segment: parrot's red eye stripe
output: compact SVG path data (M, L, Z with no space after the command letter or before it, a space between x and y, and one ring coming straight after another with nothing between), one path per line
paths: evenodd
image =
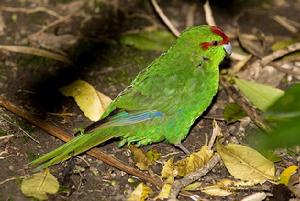
M221 36L223 40L221 42L220 40L220 45L223 45L229 43L229 39L225 34L220 28L216 26L212 26L211 29L211 31L217 35Z
M211 43L209 42L204 42L200 44L203 49L206 50L211 46Z

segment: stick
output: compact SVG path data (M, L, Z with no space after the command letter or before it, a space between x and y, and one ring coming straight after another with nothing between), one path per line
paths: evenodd
M174 182L172 186L170 196L170 200L175 200L179 193L182 188L190 184L195 181L204 176L210 171L211 171L213 167L215 167L220 160L221 160L220 156L216 153L207 163L204 167L196 171L189 174L183 178Z
M54 136L62 140L62 141L66 142L71 141L72 137L64 131L48 122L43 120L36 116L31 114L26 111L19 108L7 100L2 96L0 96L0 105L8 110L13 113L45 131L53 136ZM127 165L123 162L114 157L109 155L102 151L98 148L94 148L89 151L86 153L100 160L109 165L114 167L127 173L138 177L143 180L153 184L157 187L161 187L162 186L162 182L158 179L143 173L135 168L132 167Z
M46 50L41 49L32 47L21 46L13 45L0 45L0 50L2 49L8 51L19 53L44 57L48 58L62 62L69 64L73 63L65 56L60 54L59 54Z
M205 14L205 18L208 25L212 26L216 26L216 22L215 22L211 8L209 2L209 0L206 0L205 4L203 6Z
M163 22L167 27L173 34L176 38L177 37L181 34L180 33L174 26L168 18L163 12L159 5L158 4L156 0L150 0L151 3L154 9L159 16Z
M222 80L221 78L221 83L227 94L237 103L238 103L251 119L254 123L256 125L260 128L265 131L269 131L270 129L267 125L264 120L258 112L258 111L254 109L242 95L241 96L239 92L234 86L230 86L226 83L228 82L223 78Z
M273 61L282 57L293 52L298 51L300 50L300 44L299 42L288 46L289 47L283 48L285 49L278 50L268 55L264 56L261 60L257 60L251 64L250 63L250 67L256 68L258 65L258 67L262 67L267 65Z

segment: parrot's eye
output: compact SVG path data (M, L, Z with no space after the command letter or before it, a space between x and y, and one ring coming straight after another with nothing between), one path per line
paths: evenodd
M220 44L219 43L218 41L213 41L211 42L212 46L216 46Z

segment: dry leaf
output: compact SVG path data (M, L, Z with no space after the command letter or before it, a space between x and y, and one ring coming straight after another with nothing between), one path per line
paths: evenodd
M289 180L288 185L289 190L293 192L299 199L300 195L300 174L298 173L296 173L292 175Z
M264 192L256 192L258 193L254 193L248 196L244 197L241 201L261 201L265 200L265 199L267 196L268 195Z
M150 188L143 183L140 183L134 190L130 195L127 200L128 201L144 201L149 195L152 191L151 188Z
M174 164L175 168L176 171L177 169L178 175L179 176L184 176L194 171L203 167L209 160L212 157L213 151L208 148L209 147L205 145L204 147L203 145L199 151L192 154L184 159L183 159L179 161Z
M229 144L225 146L217 142L217 151L220 155L226 167L231 175L236 178L249 181L252 180L261 183L265 182L267 180L276 181L274 164L259 153L255 150L249 147L236 144Z
M173 158L169 159L164 165L161 173L162 177L163 178L167 178L170 176L175 176L173 177L180 176L182 177L194 171L203 167L209 160L212 157L213 151L208 148L206 145L201 147L201 149L197 152L193 153L185 158L176 162L176 163L173 162Z
M38 173L26 178L22 181L21 188L22 193L26 195L27 196L33 197L39 200L44 200L48 199L47 194L54 194L58 192L59 186L58 180L52 175L50 173L48 169L47 168L44 172Z
M257 184L257 182L251 181L246 181L248 182L242 181L236 181L229 179L221 179L221 180L216 183L216 184L205 187L201 189L201 191L207 194L215 196L227 196L232 194L237 190L244 189Z
M161 177L164 178L168 178L169 176L173 176L178 174L174 172L174 164L173 160L174 161L173 157L171 158L166 162L165 163L162 169L161 173Z
M148 170L150 165L154 164L153 163L156 159L153 155L152 156L150 151L149 151L146 153L145 153L140 149L132 145L129 147L132 154L137 167L142 170Z
M291 176L297 172L298 166L293 165L291 166L290 166L284 169L282 173L280 175L279 179L279 183L283 184L287 186L288 186L289 180Z
M94 87L88 83L82 80L76 80L69 85L64 87L60 88L60 92L65 96L70 96L74 98L77 104L84 113L84 115L90 119L90 120L95 121L99 120L102 115L105 111L111 101L111 99L103 94L97 91L96 91Z
M201 185L201 183L199 182L195 182L191 184L190 184L186 186L185 186L183 190L189 191L193 191L198 190Z
M217 196L227 196L232 194L232 193L229 187L233 182L233 181L228 179L225 179L218 181L216 184L205 187L201 189L201 192L203 192L210 195Z
M174 176L169 176L166 181L165 181L163 186L158 196L154 198L156 199L153 200L160 199L160 200L167 199L169 196L171 191L172 185L174 182Z

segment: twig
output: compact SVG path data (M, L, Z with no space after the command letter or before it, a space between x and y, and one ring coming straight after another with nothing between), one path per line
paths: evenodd
M261 116L256 109L253 108L245 98L241 95L240 94L238 90L233 86L228 85L226 80L223 78L222 80L221 78L221 83L226 92L235 102L239 104L246 113L251 119L254 123L256 125L260 128L265 131L269 131L270 129L266 124L264 120Z
M60 139L65 142L71 141L72 137L64 131L48 122L43 120L38 117L27 112L26 111L19 108L4 98L4 97L0 96L0 105L8 110L38 127L50 134ZM102 151L98 148L94 148L89 151L86 153L100 160L109 165L128 173L129 174L136 176L143 180L151 183L158 187L162 187L162 182L158 179L150 176L128 165L114 157L109 155Z
M40 144L40 142L31 136L29 133L19 126L12 122L7 119L6 120L3 116L3 118L0 118L2 120L6 122L11 125L16 127L21 131L28 137L35 142L39 144Z
M56 20L45 26L37 32L31 35L37 35L43 32L44 32L52 27L53 27L61 23L66 22L69 20L70 20L71 17L75 15L74 14L73 12L72 14L62 17Z
M290 32L294 34L298 33L298 29L295 27L284 17L276 15L276 16L271 17L275 20L275 21L286 29Z
M45 50L32 47L21 46L13 45L0 45L0 49L1 49L13 52L26 54L31 55L39 56L48 58L63 62L69 64L73 63L66 57L60 54L59 54Z
M18 179L27 177L25 176L20 176L18 177L12 177L4 180L0 182L0 186L1 185L7 182Z
M246 59L241 60L234 65L230 70L230 72L231 74L235 74L239 72L240 72L240 71L248 62L252 57L252 55L249 55L244 58Z
M209 2L209 0L206 0L205 4L203 6L205 14L205 18L208 25L212 26L216 26L216 22L215 22L211 8Z
M195 12L197 8L197 4L195 3L194 3L190 5L187 13L186 20L186 25L187 27L195 25L194 24L194 22Z
M219 155L216 153L206 164L204 167L198 170L187 175L183 178L174 182L171 189L170 197L169 201L172 200L176 200L176 198L178 195L181 189L186 186L204 176L210 171L211 171L213 167L215 167L220 160L221 160Z
M174 26L171 22L163 12L159 5L158 4L156 0L150 0L151 3L154 9L159 16L163 22L167 27L173 34L173 35L177 37L181 34L180 33Z
M264 66L275 60L284 56L293 52L298 51L300 50L300 43L295 43L281 50L278 50L268 55L263 57L261 60L261 65Z
M0 136L0 141L3 140L7 140L14 136L15 135L6 135L4 136Z
M293 52L298 51L300 50L300 43L295 43L283 49L279 50L276 51L268 55L263 57L261 60L257 60L251 64L250 65L251 68L262 67L267 65L273 61L284 56Z
M53 16L57 18L59 18L63 17L56 12L45 7L26 8L12 7L0 6L0 11L11 12L17 12L21 13L32 14L40 12L48 13L46 14Z
M208 144L208 149L212 149L212 148L217 137L218 136L222 135L221 134L221 130L216 121L214 119L213 124L213 130L212 135Z

